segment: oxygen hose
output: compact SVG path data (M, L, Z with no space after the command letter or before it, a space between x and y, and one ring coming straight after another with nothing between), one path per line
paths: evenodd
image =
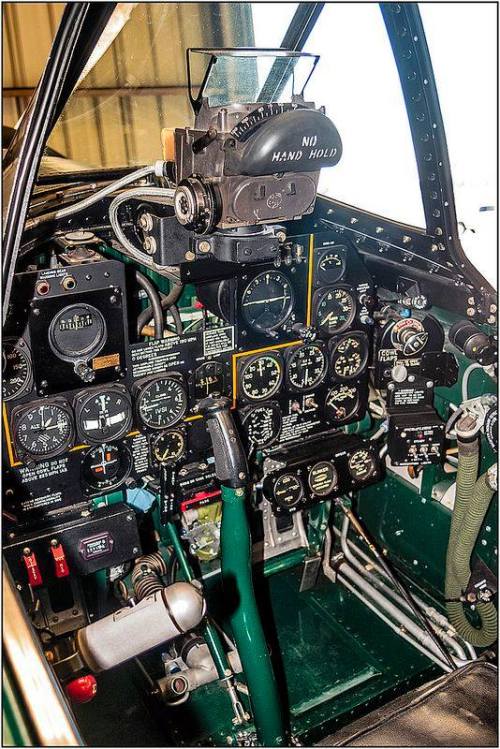
M477 434L469 440L459 438L464 429L471 426L466 421L468 416L462 418L457 425L458 447L458 465L455 504L452 517L446 561L445 593L448 616L451 623L462 638L474 646L487 647L493 644L497 638L497 610L492 602L477 602L476 610L481 622L480 627L473 626L467 618L461 598L465 592L471 575L470 560L479 533L494 492L488 472L484 474L476 481L479 464L479 438Z

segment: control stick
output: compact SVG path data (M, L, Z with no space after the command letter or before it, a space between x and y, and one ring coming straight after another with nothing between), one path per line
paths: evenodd
M222 509L221 538L221 566L225 597L229 619L247 683L258 740L262 746L282 746L286 744L286 739L278 690L256 601L252 582L251 541L245 506L246 487L248 482L248 467L245 453L230 410L230 400L225 397L207 397L198 404L198 410L206 418L214 452L216 476L221 483Z

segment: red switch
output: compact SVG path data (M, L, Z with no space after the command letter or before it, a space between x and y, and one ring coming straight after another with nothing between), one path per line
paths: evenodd
M56 540L52 540L50 550L54 561L55 569L55 574L57 578L61 578L69 576L69 568L66 559L64 550L62 545Z
M92 700L95 696L97 692L97 683L95 677L91 674L85 676L79 677L69 682L65 688L68 698L77 704L83 704Z
M37 587L43 584L43 581L42 577L35 554L27 547L23 552L23 559L26 567L29 585L32 587Z

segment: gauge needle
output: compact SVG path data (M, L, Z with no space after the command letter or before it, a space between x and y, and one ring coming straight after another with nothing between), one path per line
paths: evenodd
M273 297L260 300L255 300L243 303L243 306L247 306L259 304L266 304L271 302L287 300L290 298L287 294L283 296L277 297Z

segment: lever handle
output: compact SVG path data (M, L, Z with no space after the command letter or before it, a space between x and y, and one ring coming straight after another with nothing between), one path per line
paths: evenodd
M205 417L212 444L215 461L215 470L217 479L224 485L234 488L240 488L246 486L248 479L248 468L246 456L241 440L236 428L230 409L230 400L225 397L207 397L199 402L197 411Z

